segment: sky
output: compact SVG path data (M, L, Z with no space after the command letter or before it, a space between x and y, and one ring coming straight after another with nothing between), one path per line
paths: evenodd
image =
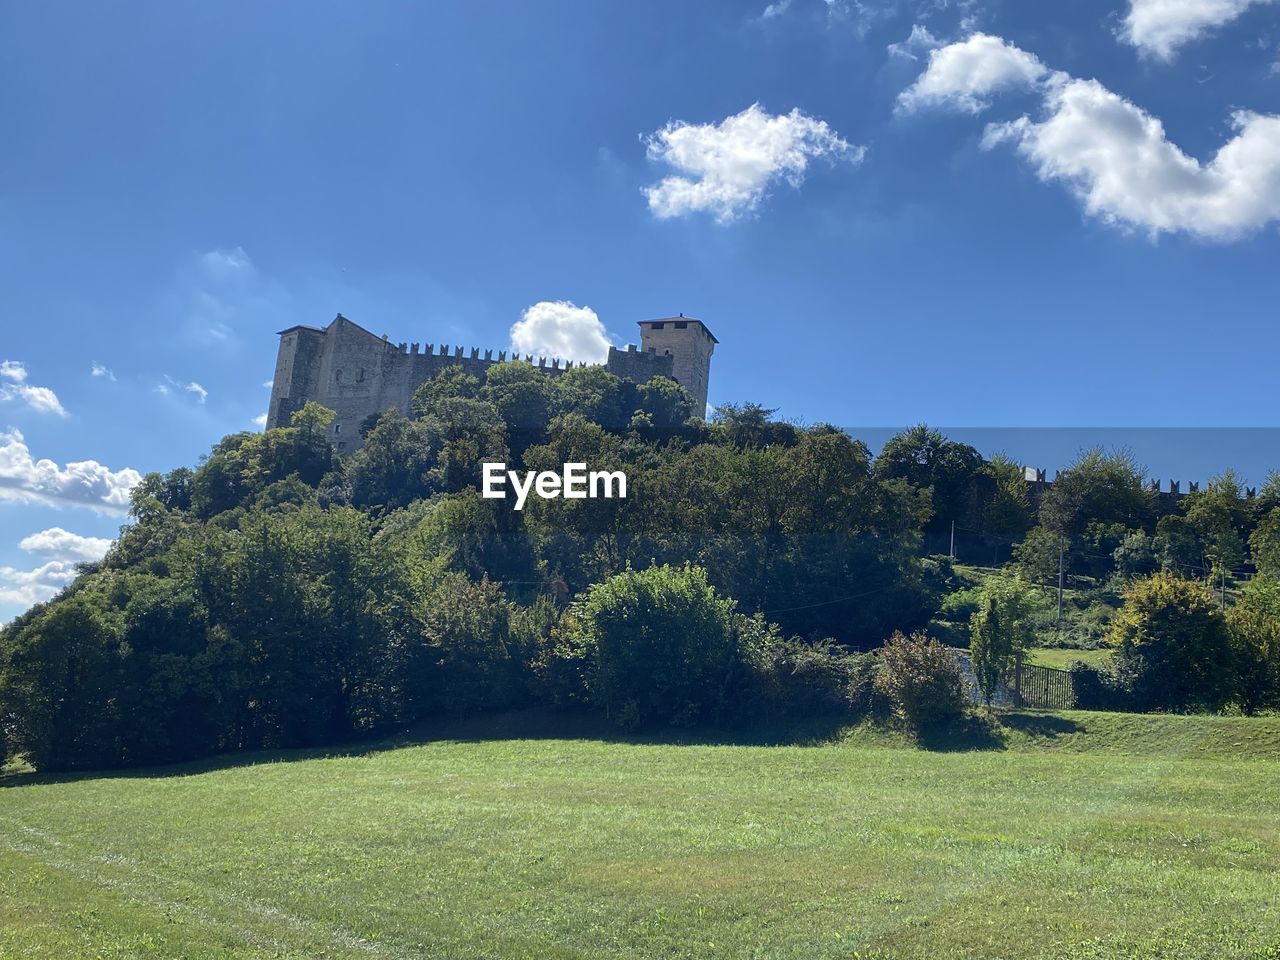
M223 434L257 427L267 405L278 331L296 323L324 325L338 312L390 339L551 352L584 360L636 339L635 321L681 313L704 320L719 339L710 384L711 403L755 401L797 420L860 427L924 423L965 427L1275 427L1280 196L1280 4L1245 0L1075 0L1067 5L990 0L782 0L750 2L298 2L5 4L0 18L0 548L0 622L53 593L115 537L139 476L194 463ZM1262 431L1238 447L1258 460L1276 434Z

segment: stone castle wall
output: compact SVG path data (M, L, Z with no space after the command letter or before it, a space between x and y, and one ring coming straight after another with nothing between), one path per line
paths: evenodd
M266 427L288 426L293 414L311 400L335 411L336 416L328 431L339 452L353 452L361 444L360 425L368 416L394 407L409 414L411 398L420 385L449 366L457 366L482 379L491 365L521 359L507 352L429 344L390 343L340 315L326 328L298 326L282 331ZM656 376L673 377L673 357L631 347L624 351L610 347L606 368L619 377L642 383ZM537 358L536 367L548 376L559 376L575 364Z

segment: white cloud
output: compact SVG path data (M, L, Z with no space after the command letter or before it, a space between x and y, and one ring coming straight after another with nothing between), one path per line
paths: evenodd
M267 414L263 413L253 418L252 423L259 428L265 428L267 421Z
M267 389L273 389L274 381L269 379L263 382L262 386Z
M889 55L910 60L917 60L926 53L942 45L926 26L919 24L914 24L910 34L906 40L889 44L887 48Z
M76 534L59 527L53 527L32 534L22 539L18 545L22 550L59 560L78 562L96 561L105 556L113 541L107 538L89 537Z
M911 112L929 106L946 106L972 113L985 109L993 95L1006 91L1033 89L1049 72L1036 57L994 36L977 33L964 40L932 50L927 68L914 83L898 96L898 109Z
M115 382L117 378L111 370L103 365L95 361L91 367L91 375L96 378L104 378L109 380Z
M529 306L510 330L511 349L517 353L542 357L555 357L576 361L602 363L607 359L610 343L603 325L594 310L586 306L580 307L568 301L542 301Z
M198 403L203 405L207 400L208 392L202 385L194 381L183 383L166 374L162 382L157 383L154 391L164 396L171 396L180 391L192 394L196 399Z
M48 459L34 460L20 430L0 431L0 500L63 506L67 505L87 507L103 513L122 514L128 512L130 492L142 479L138 471L128 467L115 472L93 460L72 462L63 467Z
M1239 17L1251 7L1265 3L1270 0L1130 0L1129 8L1120 30L1120 38L1143 53L1167 61L1172 60L1180 47Z
M0 566L0 603L18 605L25 609L37 603L49 600L77 576L74 562L52 560L32 570L24 571L7 566Z
M0 383L0 401L11 401L16 400L24 403L33 410L42 413L52 413L64 418L68 415L53 390L47 387L27 384L28 372L20 361L6 360L0 363L0 379L9 382Z
M761 15L761 20L768 20L783 15L790 7L793 0L775 0L764 9Z
M758 103L718 123L694 124L674 121L644 140L649 158L672 166L681 174L670 176L644 190L650 210L659 218L671 218L695 212L709 212L724 224L756 209L772 184L780 180L798 188L811 161L816 159L861 161L866 148L852 146L831 130L827 123L805 115L798 108L785 115L768 115Z
M1207 164L1200 162L1169 141L1161 121L1094 80L1082 80L1040 69L1042 76L1032 82L1042 97L1042 119L1021 118L988 126L982 142L985 148L1008 143L1030 162L1041 180L1063 182L1080 199L1087 213L1108 222L1157 234L1181 232L1209 240L1230 241L1280 219L1280 118L1239 110L1231 117L1236 133ZM948 96L940 83L935 99L966 111L981 100L964 101L964 91L974 91L974 84L958 84L959 96ZM997 40L998 44L1038 65L1035 58ZM993 57L1006 63L1014 62L1007 52L993 52ZM935 52L926 75L949 48Z

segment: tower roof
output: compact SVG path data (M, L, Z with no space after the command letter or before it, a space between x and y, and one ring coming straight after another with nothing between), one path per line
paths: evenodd
M719 342L706 324L701 321L691 317L687 317L682 314L677 316L638 321L637 324L643 328L656 324L663 324L671 322L679 322L695 324L703 329L714 343Z

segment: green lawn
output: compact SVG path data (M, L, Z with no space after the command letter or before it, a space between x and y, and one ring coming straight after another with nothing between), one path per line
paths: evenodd
M663 957L1080 957L1280 957L1280 718L1147 717L1066 712L1014 715L1004 736L973 752L930 752L865 726L822 746L647 744L565 736L534 714L436 731L437 739L416 745L335 755L52 780L10 776L0 787L0 958L10 958Z
M1028 651L1029 662L1060 669L1069 669L1074 662L1080 661L1098 668L1108 663L1114 654L1114 650L1108 648L1090 649L1050 648L1034 648Z

